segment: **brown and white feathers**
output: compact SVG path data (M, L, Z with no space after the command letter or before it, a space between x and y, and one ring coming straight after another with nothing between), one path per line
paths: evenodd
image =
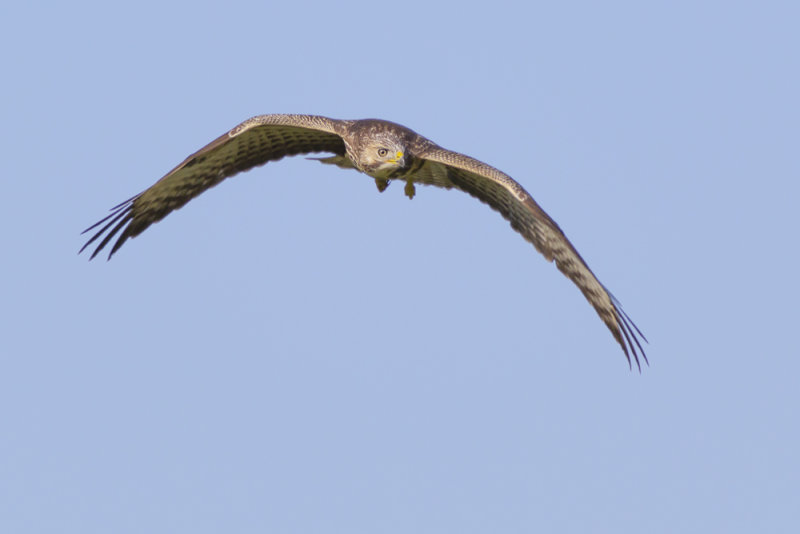
M322 162L358 170L373 177L382 192L394 178L406 181L405 194L413 198L416 184L459 189L485 203L498 212L549 261L554 261L559 270L575 283L609 329L631 364L631 356L641 370L640 356L648 362L639 338L646 340L612 295L599 281L561 230L519 183L497 169L468 156L444 149L406 127L383 120L337 120L312 115L261 115L243 122L190 156L148 189L113 208L111 214L83 232L99 228L81 250L100 239L91 257L95 256L118 234L109 254L109 259L129 238L137 236L153 224L226 178L254 167L292 155L327 152L334 156L318 159Z

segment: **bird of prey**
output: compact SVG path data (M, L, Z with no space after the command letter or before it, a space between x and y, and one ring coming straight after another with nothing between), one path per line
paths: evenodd
M321 116L285 114L272 114L251 117L191 155L148 189L114 207L109 215L83 232L100 227L80 252L103 236L92 255L92 259L118 234L109 254L108 259L130 238L136 237L151 225L225 179L243 171L292 155L326 152L334 155L315 159L323 163L357 170L373 178L380 192L384 191L392 180L405 180L404 193L413 199L416 184L431 185L465 192L490 206L510 222L511 227L519 233L576 285L599 315L623 350L631 367L631 355L641 372L640 356L648 362L638 337L646 340L612 295L599 281L553 219L540 207L521 185L504 173L474 158L445 149L404 126L383 120L336 120Z

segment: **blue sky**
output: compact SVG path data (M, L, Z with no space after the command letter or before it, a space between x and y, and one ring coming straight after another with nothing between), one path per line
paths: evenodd
M267 2L107 4L78 1L51 6L14 4L0 8L2 54L3 260L0 348L0 532L167 532L797 532L800 472L797 211L800 137L798 8L792 2L573 2L464 4L343 2L287 6ZM383 194L363 175L292 158L233 177L126 244L110 263L78 256L83 230L116 204L147 187L189 154L239 122L260 113L309 113L341 118L379 117L402 123L446 147L481 159L515 177L553 217L650 340L650 368L631 373L618 346L578 291L495 213L466 195L425 188L410 202L396 183Z

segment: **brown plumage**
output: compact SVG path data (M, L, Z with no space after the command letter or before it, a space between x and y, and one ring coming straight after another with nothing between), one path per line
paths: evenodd
M554 261L559 270L575 283L607 326L623 350L630 365L631 355L641 370L639 355L648 362L638 337L646 340L615 299L598 280L555 222L548 216L519 183L497 169L470 157L444 149L409 129L391 122L372 119L356 121L305 115L262 115L247 120L190 156L148 189L113 208L111 214L85 231L101 227L83 247L80 252L102 237L92 255L92 259L119 233L109 255L109 259L124 243L204 191L235 174L286 156L319 152L334 153L331 157L315 158L324 163L358 170L374 178L379 191L384 191L392 179L406 180L405 194L413 199L416 184L459 189L487 204L498 212L549 261Z

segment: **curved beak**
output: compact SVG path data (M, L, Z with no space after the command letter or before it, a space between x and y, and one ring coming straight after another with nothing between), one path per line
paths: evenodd
M403 158L405 154L401 151L397 151L396 156L387 160L387 161L393 164L398 164L402 163Z

